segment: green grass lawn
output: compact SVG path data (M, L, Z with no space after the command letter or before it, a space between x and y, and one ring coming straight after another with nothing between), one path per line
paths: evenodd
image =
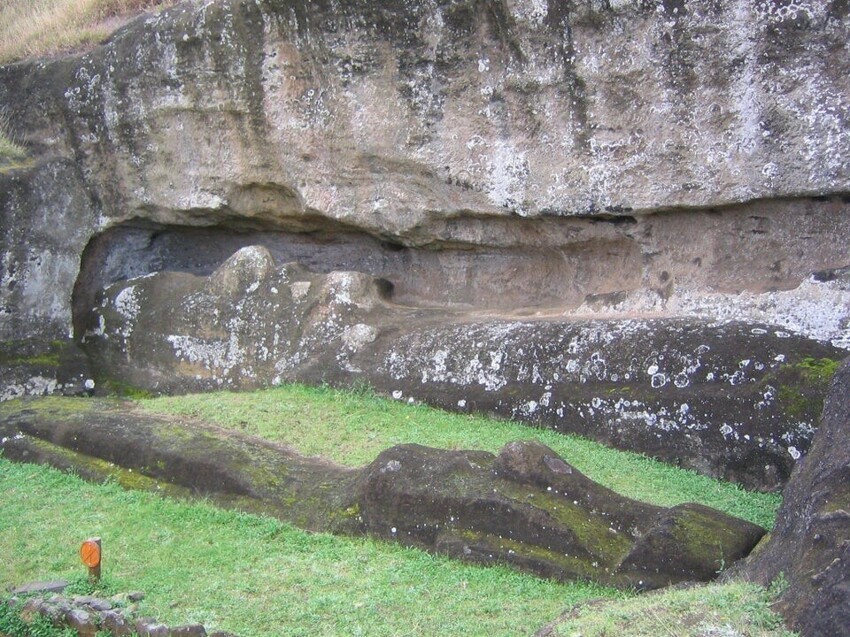
M785 629L780 617L769 609L777 591L766 590L743 581L724 584L713 584L681 590L666 591L660 594L639 596L613 602L603 602L579 608L568 618L557 626L554 635L566 637L791 637L795 634Z
M412 442L439 448L498 451L507 442L519 439L536 439L550 447L589 477L626 496L661 506L670 506L684 502L698 502L771 528L781 499L779 495L748 492L734 485L715 480L635 454L612 450L582 438L484 417L454 414L420 405L412 406L363 392L355 392L295 385L247 393L226 392L140 400L140 404L149 411L189 416L286 444L307 455L322 455L344 465L356 466L368 463L383 450L395 444Z
M675 591L652 595L649 611L629 594L587 583L558 584L505 568L473 566L375 540L306 533L278 520L218 509L205 502L177 502L145 492L126 491L113 482L98 486L49 468L16 464L0 459L0 552L8 557L0 568L0 589L33 580L80 577L84 571L77 554L81 540L96 535L103 538L105 580L115 591L145 590L142 612L173 625L201 621L208 629L229 630L242 637L289 635L506 635L529 635L584 600L606 599L612 602L585 607L557 630L564 635L624 636L642 634L702 635L700 626L733 626L742 636L779 637L787 634L769 608L770 598L762 589L737 583L695 588L704 605L697 618ZM448 448L498 449L509 440L537 437L590 476L625 494L659 504L698 500L769 526L780 498L746 491L631 454L614 451L584 440L479 417L455 415L420 406L411 406L361 393L293 386L242 394L221 393L138 401L147 410L190 415L289 444L305 453L325 455L348 465L364 464L392 443L413 442ZM685 632L632 633L648 612L663 626L687 626Z
M624 594L591 584L556 584L505 568L472 566L388 543L307 533L276 520L217 509L205 503L178 503L149 493L125 491L116 484L94 485L50 468L16 464L0 459L0 551L7 557L0 571L0 590L27 581L73 576L85 572L77 553L81 541L95 535L103 537L105 580L118 591L145 590L144 613L170 623L201 622L209 628L230 630L241 637L285 635L527 635L578 601L600 597L620 597Z

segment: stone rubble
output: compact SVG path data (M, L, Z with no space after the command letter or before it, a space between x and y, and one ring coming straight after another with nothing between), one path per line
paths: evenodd
M139 591L114 595L107 598L87 595L65 595L64 591L69 585L68 581L58 580L47 582L33 582L14 588L9 598L4 603L13 608L20 608L19 614L24 622L31 623L39 616L48 617L57 627L66 626L76 630L79 637L93 637L105 631L115 637L129 637L133 635L140 637L236 637L230 633L219 631L208 633L202 624L189 624L171 627L152 618L138 616L139 608L138 602L144 599L144 593Z

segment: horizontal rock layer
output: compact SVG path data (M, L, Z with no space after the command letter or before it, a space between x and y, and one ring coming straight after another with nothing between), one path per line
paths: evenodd
M432 224L472 211L489 216L591 214L706 206L768 198L850 191L850 138L846 135L850 62L846 52L850 13L842 1L795 4L727 0L708 3L626 1L567 3L507 0L449 0L370 2L362 0L282 1L218 0L200 5L185 3L122 28L105 46L83 56L51 64L23 63L0 71L0 103L8 105L19 134L47 154L73 155L108 219L142 218L188 224L235 219L258 223L308 224L318 214L380 234L428 240Z
M831 238L846 235L849 141L847 133L850 11L842 1L795 4L725 0L707 3L625 1L565 3L506 0L434 0L415 2L217 0L199 5L188 2L131 24L90 54L56 61L31 61L0 68L0 107L33 159L31 167L0 174L3 240L0 338L67 336L71 322L70 296L85 248L104 231L130 221L172 228L188 226L359 234L395 247L426 246L446 252L370 253L396 275L352 264L331 269L360 270L393 280L401 299L417 303L572 308L588 301L588 312L606 311L615 293L623 311L757 312L769 323L797 304L814 308L791 327L830 341L840 332L847 307L847 298L805 289L798 295L751 299L703 298L697 293L781 291L796 287L813 272L850 266L846 247ZM623 217L623 226L587 231L588 223L550 224L551 217ZM682 209L701 212L669 221L640 221L645 214ZM665 304L671 288L686 292ZM828 327L810 325L824 313Z
M587 436L627 449L638 449L661 458L761 489L779 488L809 445L826 385L844 351L764 324L673 319L622 319L506 318L496 315L396 306L386 282L358 272L315 273L293 263L278 267L267 248L256 246L241 249L208 277L182 272L163 272L111 284L89 316L82 342L100 382L161 392L260 387L292 380L339 384L366 383L401 400L422 400L454 410L489 412Z

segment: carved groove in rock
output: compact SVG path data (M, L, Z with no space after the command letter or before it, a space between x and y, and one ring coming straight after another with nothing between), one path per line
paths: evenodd
M317 222L312 232L255 231L142 224L116 227L92 239L84 254L74 293L75 328L78 336L91 327L89 314L100 290L117 281L169 270L209 275L238 249L250 245L264 245L279 263L297 262L315 272L359 271L391 282L393 301L401 305L453 309L489 309L511 314L574 312L579 316L653 314L760 320L786 326L797 332L850 347L850 292L834 281L812 288L812 275L850 267L850 246L833 238L850 235L850 205L837 198L825 201L807 200L768 201L699 212L668 212L634 218L550 219L490 219L460 218L439 224L427 246L387 242L338 224ZM741 292L752 300L735 306Z

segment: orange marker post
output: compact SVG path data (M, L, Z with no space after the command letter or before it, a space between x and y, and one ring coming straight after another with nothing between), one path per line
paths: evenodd
M94 583L99 583L101 576L102 549L101 538L100 537L90 538L83 542L80 549L80 555L83 562L89 569L89 578Z

